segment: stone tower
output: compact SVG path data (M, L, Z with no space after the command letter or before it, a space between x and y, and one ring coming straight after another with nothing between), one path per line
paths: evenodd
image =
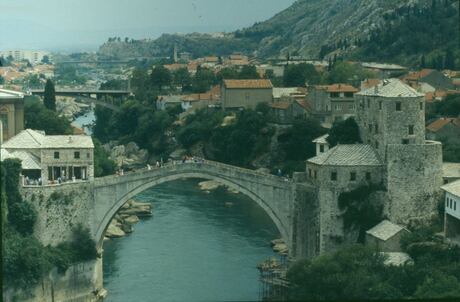
M424 96L398 79L384 80L378 85L356 94L357 122L359 126L363 142L371 145L376 149L384 164L384 184L387 190L388 199L385 204L386 215L393 222L407 225L412 220L426 219L434 212L440 186L442 185L442 147L440 142L425 141L425 107Z

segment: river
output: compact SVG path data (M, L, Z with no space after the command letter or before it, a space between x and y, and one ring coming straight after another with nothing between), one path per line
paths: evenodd
M82 129L85 131L85 134L90 135L92 134L92 129L85 126L86 125L92 125L95 121L95 114L93 110L90 110L79 116L72 122L72 125Z
M270 257L276 257L269 245L270 240L281 237L275 226L259 206L241 194L236 195L220 189L207 195L198 188L198 180L182 180L163 184L149 189L138 195L135 200L153 203L153 217L136 224L133 233L127 237L104 242L104 286L109 292L106 302L151 301L252 301L259 299L259 275L256 265ZM226 207L225 202L232 202L234 206Z

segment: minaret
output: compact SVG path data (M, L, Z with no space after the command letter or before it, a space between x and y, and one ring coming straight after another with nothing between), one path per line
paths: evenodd
M175 44L174 47L173 53L173 57L174 63L177 63L178 59L177 48L177 44Z

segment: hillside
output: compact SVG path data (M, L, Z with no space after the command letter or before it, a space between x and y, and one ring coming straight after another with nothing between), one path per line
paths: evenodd
M136 53L140 56L149 55L170 55L174 44L178 45L180 51L189 51L196 57L210 54L225 55L235 51L248 53L264 58L284 57L288 54L314 58L322 57L335 53L344 57L366 60L388 60L411 65L417 64L422 53L430 58L445 53L447 49L459 49L459 33L458 0L299 0L290 7L266 21L257 23L250 27L218 37L208 34L164 35L156 40L134 41L137 43L111 42L102 45L99 53L116 57L123 56L127 53Z

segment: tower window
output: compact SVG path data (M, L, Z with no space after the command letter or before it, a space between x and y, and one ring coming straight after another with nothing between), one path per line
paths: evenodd
M331 172L331 181L337 181L337 172Z
M314 179L317 179L317 170L314 170Z
M424 109L424 105L423 102L420 102L420 110L423 110Z
M409 139L402 139L402 144L406 145L409 144Z
M356 172L351 172L350 175L350 181L356 181Z
M408 127L408 131L409 135L413 135L414 133L414 125L409 125Z
M371 173L370 172L366 172L366 176L365 174L366 180L370 181L368 180L371 180Z
M382 110L382 101L379 101L379 110Z
M402 106L402 103L400 102L396 102L396 111L401 111L402 109L401 110Z

